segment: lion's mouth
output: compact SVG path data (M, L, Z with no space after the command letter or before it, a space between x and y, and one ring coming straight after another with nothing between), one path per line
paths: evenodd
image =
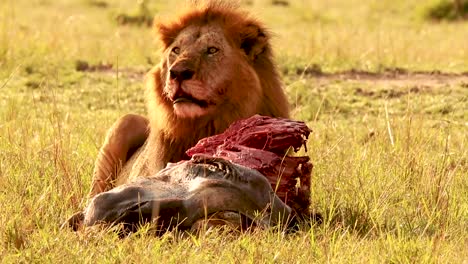
M206 101L197 99L192 96L186 94L184 95L183 95L172 98L173 104L173 105L185 103L190 103L195 104L203 108L209 107L208 106L208 102Z

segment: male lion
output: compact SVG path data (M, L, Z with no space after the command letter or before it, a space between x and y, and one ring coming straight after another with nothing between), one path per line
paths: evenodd
M262 24L244 12L226 3L216 2L208 2L202 6L194 7L172 21L158 23L156 28L164 50L161 62L147 74L147 96L148 118L137 115L127 115L118 120L109 131L96 161L90 197L124 183L137 176L147 176L155 174L169 162L177 162L186 158L185 151L196 144L199 139L223 132L234 121L257 114L279 117L289 117L288 103L273 59L268 32Z

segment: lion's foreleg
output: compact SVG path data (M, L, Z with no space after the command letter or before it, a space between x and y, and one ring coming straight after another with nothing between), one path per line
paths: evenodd
M107 133L103 146L101 147L96 160L93 175L93 179L89 196L92 197L99 193L103 192L115 187L114 183L126 162L137 149L142 146L148 137L149 132L148 119L139 115L127 114L114 123Z

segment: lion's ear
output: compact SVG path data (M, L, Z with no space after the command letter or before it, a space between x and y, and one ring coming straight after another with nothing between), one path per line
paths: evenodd
M256 60L259 55L263 53L268 46L268 42L269 38L267 34L266 30L257 25L253 24L249 24L243 28L240 34L240 41L241 39L240 47L252 61Z
M164 49L171 45L172 42L175 38L178 32L174 28L167 25L159 21L155 21L154 25L156 30L157 36L164 46Z

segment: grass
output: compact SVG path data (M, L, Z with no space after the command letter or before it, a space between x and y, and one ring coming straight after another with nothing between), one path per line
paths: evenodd
M290 6L271 6L269 1L255 1L246 7L267 23L275 34L274 45L295 119L305 120L314 131L308 143L309 154L315 166L312 177L312 207L324 216L324 223L288 236L274 230L256 231L252 233L234 234L222 230L194 236L170 233L158 238L145 231L120 240L115 234L101 229L75 233L57 228L64 219L85 205L94 159L108 127L120 116L128 112L145 113L141 73L159 60L158 47L149 28L118 24L114 15L138 9L134 1L109 1L105 4L92 4L99 1L4 0L0 4L0 242L0 259L4 262L148 262L153 261L198 263L203 262L360 263L462 263L468 261L468 186L467 139L468 101L466 76L413 75L397 77L355 78L351 75L314 76L306 73L308 68L318 67L325 72L340 72L352 69L377 72L398 68L414 71L437 71L459 73L468 72L467 22L428 22L424 20L425 1L290 1ZM80 60L96 66L110 64L121 71L84 72L75 70ZM174 9L174 5L156 1L149 4L151 11L162 17Z

